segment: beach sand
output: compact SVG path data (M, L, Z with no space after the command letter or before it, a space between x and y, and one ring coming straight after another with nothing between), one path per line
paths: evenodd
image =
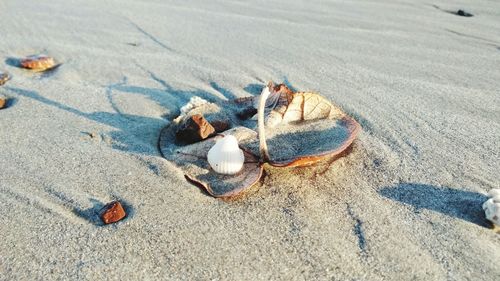
M10 98L9 107L0 111L0 280L483 280L500 280L500 235L491 230L481 207L489 190L500 186L500 1L272 1L82 1L78 0L30 1L5 0L0 2L0 71L8 71L13 78L0 88L0 95ZM186 181L177 166L161 157L157 144L160 130L179 114L179 108L195 95L214 102L258 94L267 81L286 82L293 89L318 91L360 122L362 130L350 154L332 163L325 161L313 167L283 170L266 168L266 176L244 197L230 202L213 198ZM44 52L64 64L55 71L37 74L15 67L15 58ZM122 201L129 215L125 220L103 227L95 211L112 200ZM448 12L462 9L472 13L475 17L461 17Z

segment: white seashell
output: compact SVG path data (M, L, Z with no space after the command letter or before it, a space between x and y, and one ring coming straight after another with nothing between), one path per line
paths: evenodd
M500 197L500 189L491 189L488 193L488 197L492 198L493 197Z
M483 203L482 207L485 212L485 215L487 219L497 226L500 226L500 196L499 196L488 199L485 203Z
M239 148L237 139L233 135L228 135L220 139L219 139L213 147L208 151L207 158L210 165L214 171L221 174L225 174L230 175L238 173L242 169L244 162L244 156L243 151Z

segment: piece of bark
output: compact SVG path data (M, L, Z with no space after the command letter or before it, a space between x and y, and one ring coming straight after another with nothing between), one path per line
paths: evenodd
M126 217L126 213L121 204L119 201L114 201L107 204L101 209L100 214L101 220L106 224L114 223L119 221Z
M181 142L189 144L197 142L207 138L215 132L214 128L201 114L197 114L189 117L183 122L179 128L176 133L176 139Z

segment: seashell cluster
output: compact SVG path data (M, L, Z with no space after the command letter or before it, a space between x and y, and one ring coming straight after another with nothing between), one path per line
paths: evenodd
M180 116L183 117L187 115L187 113L195 108L203 105L208 103L208 101L202 98L197 96L194 96L190 98L189 102L180 108Z
M20 63L23 68L25 68L37 71L42 71L50 69L56 66L55 60L51 57L44 55L33 55L27 57L23 59L21 59Z
M207 158L210 165L214 171L221 174L232 175L238 173L242 169L244 162L244 156L243 152L239 147L237 139L231 135L227 135L217 141L215 145L208 151Z
M493 189L489 191L488 195L489 199L485 202L483 203L482 208L484 209L486 218L494 224L495 226L500 227L500 189Z

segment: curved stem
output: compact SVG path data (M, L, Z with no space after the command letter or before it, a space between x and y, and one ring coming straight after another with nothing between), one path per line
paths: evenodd
M267 99L270 93L269 86L266 86L262 91L260 96L258 112L258 131L260 151L261 157L263 162L269 162L270 157L269 156L265 133L265 107Z

